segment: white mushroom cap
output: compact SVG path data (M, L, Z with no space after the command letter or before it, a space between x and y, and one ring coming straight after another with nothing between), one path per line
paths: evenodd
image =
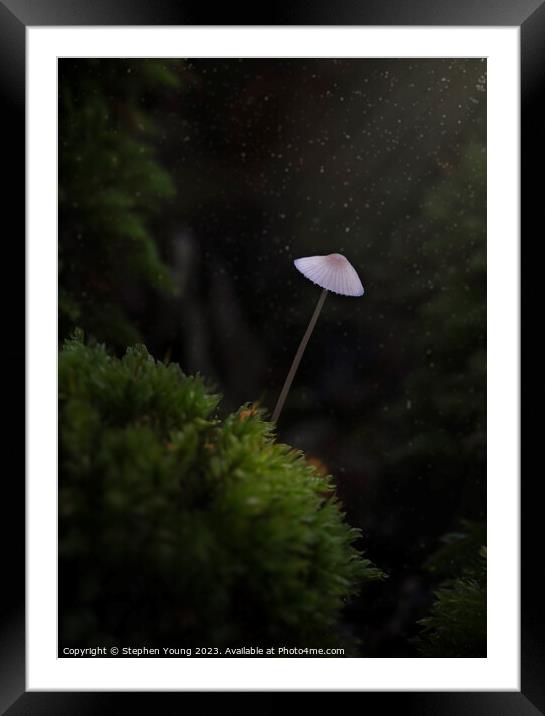
M363 286L355 269L343 255L337 253L333 254L300 258L294 261L296 268L306 277L314 283L321 287L338 294L350 296L361 296L364 292Z

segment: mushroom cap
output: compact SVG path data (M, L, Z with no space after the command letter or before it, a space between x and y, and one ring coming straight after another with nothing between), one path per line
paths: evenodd
M307 278L319 286L335 293L348 296L360 296L364 294L364 289L356 270L344 256L337 253L332 254L299 258L294 261L296 268Z

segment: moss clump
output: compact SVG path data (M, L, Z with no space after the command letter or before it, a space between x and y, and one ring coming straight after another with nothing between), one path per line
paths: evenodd
M127 644L190 645L217 647L255 644L313 646L339 644L338 627L341 608L363 580L379 578L380 572L352 546L359 533L346 524L329 478L317 473L300 452L275 442L271 427L256 410L246 406L222 421L214 417L219 397L210 394L200 378L185 376L177 365L157 363L142 346L130 348L122 360L109 356L102 345L86 346L79 335L65 343L59 358L60 416L60 603L61 645Z
M443 539L444 544L427 563L428 571L444 577L434 594L435 598L428 616L420 621L422 632L416 643L421 653L428 657L486 657L486 598L487 592L486 569L486 548L483 543L486 537L484 524L464 521L460 532L447 534Z

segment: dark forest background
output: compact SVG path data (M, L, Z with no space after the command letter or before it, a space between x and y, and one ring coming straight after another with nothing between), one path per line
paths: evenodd
M142 341L156 358L178 362L186 373L201 373L224 396L219 410L225 414L246 402L256 402L271 412L320 291L292 267L296 257L337 252L345 254L358 271L366 290L363 298L328 297L278 425L279 439L305 451L310 460L332 474L349 523L363 531L362 543L367 554L389 577L370 586L365 600L354 599L345 618L365 646L367 656L416 656L422 652L420 620L429 617L439 585L479 570L479 548L485 544L486 471L486 62L478 59L74 60L59 62L59 337L62 342L77 326L121 356L127 346ZM469 648L453 655L482 655L483 643Z

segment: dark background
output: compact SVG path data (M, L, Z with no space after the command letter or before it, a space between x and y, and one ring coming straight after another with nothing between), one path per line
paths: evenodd
M413 656L416 621L427 613L436 583L425 566L445 533L460 529L463 519L485 522L486 68L485 60L284 60L198 60L171 62L156 60L60 60L59 306L61 340L77 325L121 354L129 343L142 340L157 358L178 361L186 372L201 372L224 396L224 413L249 400L271 411L320 291L293 269L294 257L333 252L343 252L357 269L367 292L361 299L329 295L278 425L279 438L299 448L333 475L350 524L363 529L362 547L390 578L372 587L372 598L352 605L346 617L364 640L368 656Z

